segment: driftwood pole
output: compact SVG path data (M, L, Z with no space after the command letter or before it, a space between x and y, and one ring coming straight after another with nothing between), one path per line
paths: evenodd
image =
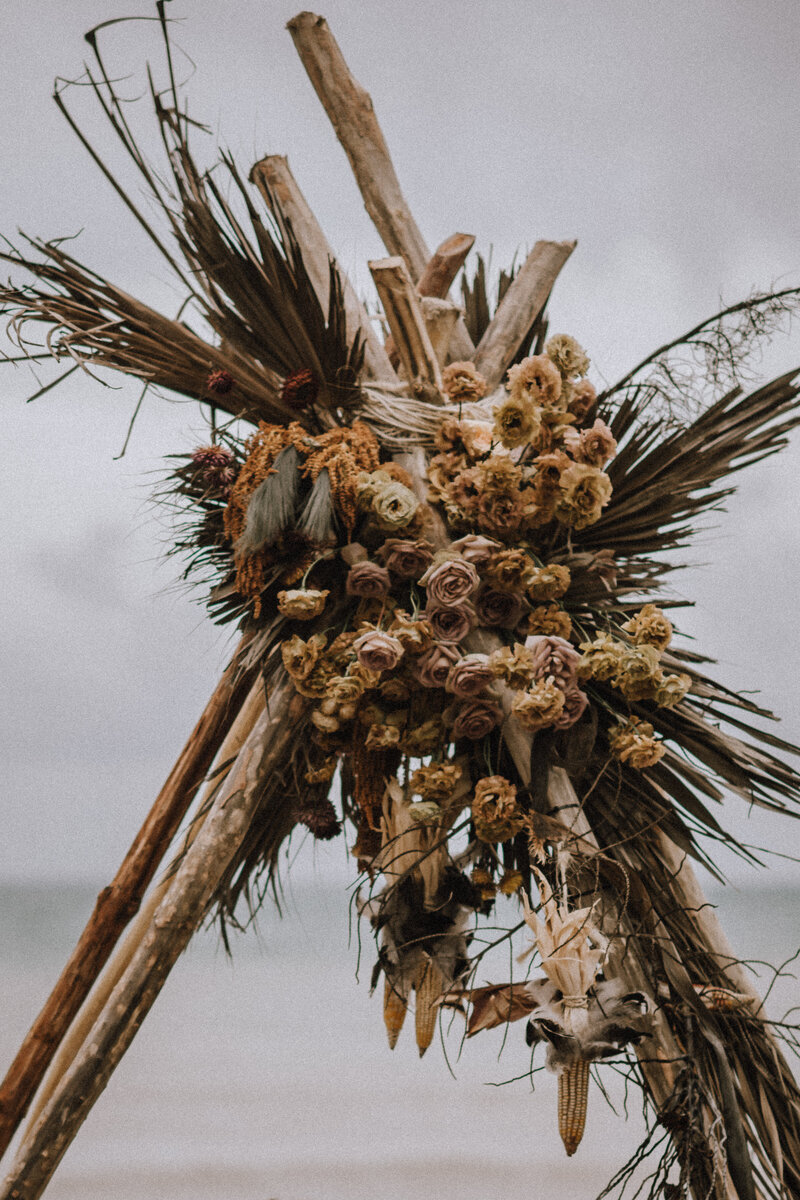
M31 1028L0 1087L0 1157L5 1152L65 1034L110 955L125 927L140 907L141 901L220 745L231 718L243 700L253 675L241 671L238 665L242 645L217 686L111 884L99 894L93 912L56 985Z

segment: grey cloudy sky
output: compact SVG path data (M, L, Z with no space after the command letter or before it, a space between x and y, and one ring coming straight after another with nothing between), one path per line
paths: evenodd
M589 350L597 383L612 380L651 349L752 288L800 282L797 62L800 9L794 0L673 0L665 6L625 0L335 2L323 10L355 74L371 93L410 204L430 245L456 230L469 231L499 267L540 237L580 239L550 306L554 328L574 333ZM124 460L117 462L136 391L118 380L111 390L81 378L25 407L32 384L25 370L5 367L0 377L4 422L4 564L7 582L2 594L4 790L0 877L104 879L112 874L218 676L229 642L174 584L174 565L160 562L167 530L147 504L163 455L192 447L203 432L195 407L148 399ZM154 12L146 0L4 0L4 70L0 77L0 231L13 239L18 228L46 238L81 233L75 252L100 272L169 313L180 301L167 270L70 133L49 98L54 76L78 76L87 50L81 35L101 19ZM283 28L297 8L282 0L174 1L175 39L196 65L188 88L192 114L208 123L245 169L264 153L284 152L345 267L367 289L366 259L382 254L340 149ZM795 620L798 545L796 487L800 440L787 453L750 472L729 511L700 542L693 559L710 565L683 574L680 589L699 603L682 623L720 663L719 676L733 687L761 689L763 700L783 714L785 735L800 739ZM110 28L104 44L109 67L132 96L141 91L143 59L159 60L155 26L137 23ZM741 836L800 851L796 827L787 821L745 821L739 804L730 805L730 819ZM797 330L767 351L759 370L776 373L800 362ZM95 142L115 156L86 90L72 98Z

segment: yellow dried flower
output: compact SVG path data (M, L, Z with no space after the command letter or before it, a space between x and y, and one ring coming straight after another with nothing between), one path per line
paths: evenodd
M517 643L512 647L506 646L492 652L488 659L488 665L494 677L503 680L512 690L521 690L527 687L533 679L534 669L533 652L523 644Z
M655 647L648 645L625 646L619 658L613 682L628 700L633 701L652 698L657 685L661 683L663 676L659 666L659 652Z
M476 835L480 840L490 843L506 841L517 834L523 825L524 815L517 806L515 785L503 777L496 775L481 779L476 785L472 806L472 813Z
M536 606L527 617L527 632L532 635L558 636L566 640L570 639L572 631L572 622L569 615L555 604Z
M601 515L602 509L610 500L612 492L611 482L607 474L599 468L583 463L574 463L563 471L560 478L560 494L555 505L555 515L561 523L579 530L596 522Z
M521 872L516 870L505 871L499 882L499 890L501 894L509 896L515 894L522 886L524 882L523 876Z
M685 673L664 675L658 682L653 697L658 705L662 707L673 707L681 701L690 689L692 682L691 676Z
M608 634L599 634L593 642L580 644L580 650L584 653L577 669L578 676L584 679L593 678L601 682L611 680L617 673L621 659L627 648L626 644L616 640Z
M567 379L573 379L586 374L590 364L590 360L576 339L567 334L558 334L551 337L545 344L545 354L556 366L562 378Z
M609 742L613 755L621 761L636 769L641 769L653 766L663 757L665 750L663 743L654 736L654 730L651 724L638 718L633 718L625 724L616 726L609 731Z
M462 769L458 764L450 762L439 762L420 767L414 771L410 781L412 792L420 795L426 800L447 801L453 794L457 784L462 775Z
M486 380L476 369L474 363L467 361L460 361L449 364L442 372L442 390L455 402L467 402L480 399L485 395L487 388Z
M635 643L651 645L662 651L669 645L673 630L672 624L660 609L650 602L643 607L621 627L629 633Z
M512 712L526 730L533 732L555 723L562 714L565 706L565 694L556 684L554 678L550 676L537 682L530 690L516 697L512 705Z
M510 450L537 441L541 432L541 411L525 396L512 394L494 409L494 437Z
M400 739L400 730L396 725L382 724L373 724L368 729L365 741L365 748L372 750L389 748L398 746Z
M326 644L326 637L321 634L314 634L307 642L298 635L293 635L281 644L281 653L285 669L293 681L304 680L311 674Z
M404 752L414 757L420 757L434 752L441 749L443 738L443 725L441 717L433 717L412 728L407 729L402 736L400 745Z
M509 368L507 386L512 398L526 400L536 405L546 407L556 407L560 399L562 387L561 373L547 355L537 355L528 357Z
M329 591L312 589L295 589L284 591L278 591L277 602L278 611L284 616L299 620L312 620L321 614L325 606Z
M316 710L311 712L310 719L316 728L326 733L331 733L336 732L339 728L339 721L337 717Z
M537 569L529 555L522 548L509 548L493 554L484 570L485 576L503 590L517 590L524 591L529 585L532 580Z
M560 599L568 591L571 581L571 574L569 568L560 564L551 564L544 567L535 569L531 576L527 586L527 593L532 600L549 602Z

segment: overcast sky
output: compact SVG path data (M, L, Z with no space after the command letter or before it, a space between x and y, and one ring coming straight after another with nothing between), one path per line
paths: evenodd
M576 335L592 356L595 383L610 382L654 347L754 288L800 283L798 120L796 78L800 9L794 0L675 0L664 6L624 0L438 0L336 0L324 11L352 69L373 97L405 194L430 246L456 230L470 232L498 267L542 237L579 239L551 303L552 328ZM4 367L0 379L4 418L6 586L2 594L4 786L0 878L83 878L102 883L112 875L219 675L230 643L174 583L175 564L161 562L166 531L147 498L164 454L190 449L204 435L196 407L147 399L125 459L117 462L136 393L119 379L106 389L85 378L24 406L35 385L25 368ZM4 70L0 76L0 232L15 240L18 229L47 238L81 233L73 252L133 293L172 313L181 300L168 271L64 124L50 98L54 76L77 77L87 49L81 34L103 19L154 12L146 0L4 0ZM296 8L279 0L173 1L176 37L193 116L207 122L245 170L264 153L284 152L346 270L367 289L366 259L383 255L341 151L283 27ZM789 450L743 477L740 494L694 551L700 567L680 577L681 590L699 603L683 624L720 663L719 677L731 686L755 690L785 717L784 735L800 740L800 688L796 680L797 477L800 439ZM142 90L142 65L149 56L163 81L156 26L138 22L108 29L104 44L109 69L131 97ZM746 822L739 802L731 802L727 817L740 836L799 852L797 826L785 820ZM798 329L774 343L758 369L774 374L800 363ZM70 98L97 144L118 162L86 89ZM143 105L138 128L151 146L153 129Z

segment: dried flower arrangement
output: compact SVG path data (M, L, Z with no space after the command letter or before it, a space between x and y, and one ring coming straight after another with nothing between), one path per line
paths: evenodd
M251 172L262 206L225 157L232 193L194 164L179 94L151 93L171 170L169 189L139 156L92 35L97 70L88 79L163 210L185 266L137 213L187 288L215 340L146 308L54 246L36 246L43 258L1 255L35 282L1 291L22 349L28 323L44 323L55 357L113 367L211 407L211 442L176 457L161 494L182 515L172 552L185 556L187 577L207 582L213 619L238 622L242 641L191 740L0 1090L3 1146L40 1091L3 1195L32 1198L40 1193L194 929L212 912L235 927L239 903L262 904L286 839L299 827L321 840L346 836L363 878L360 913L375 929L387 1038L395 1046L413 997L418 1051L428 1049L442 1005L468 1011L467 1035L526 1016L528 1044L546 1043L547 1064L559 1075L558 1122L568 1155L582 1135L590 1064L621 1054L671 1137L651 1194L780 1197L800 1187L800 1094L778 1044L794 1035L771 1025L700 893L688 859L713 867L709 838L746 854L705 805L728 791L770 809L790 811L800 795L800 776L772 751L797 752L747 720L770 715L707 677L702 656L674 647L664 583L698 518L728 492L727 475L778 450L799 420L796 372L743 395L737 373L751 334L762 333L799 303L797 290L750 298L659 351L598 395L587 354L571 334L548 335L545 304L574 243L538 242L518 273L504 276L492 316L483 263L463 289L464 310L446 298L473 241L457 234L430 256L403 199L368 97L356 86L324 21L306 12L289 23L296 45L348 153L369 210L393 258L370 264L392 338L378 339L282 159L266 158ZM519 897L529 927L545 978L475 988L474 930L502 896ZM123 948L112 952L214 761L218 762L168 874L144 905ZM699 346L707 356L710 403L685 364Z

